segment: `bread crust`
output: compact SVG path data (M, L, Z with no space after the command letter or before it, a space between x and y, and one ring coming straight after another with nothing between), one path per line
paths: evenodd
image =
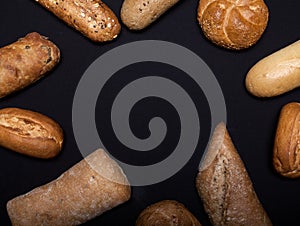
M0 98L4 97L12 93L22 89L27 86L33 83L45 75L45 73L49 71L59 62L60 58L60 51L57 46L46 38L47 37L42 36L36 32L33 32L20 39L14 43L4 47L0 48Z
M130 198L130 194L131 190L127 179L122 170L115 161L110 158L103 150L99 149L72 167L55 180L43 186L36 188L28 193L17 197L11 200L7 204L7 210L13 226L27 226L31 225L60 226L79 225L126 201ZM106 173L104 176L98 172L98 168Z
M224 124L220 123L216 128L209 148L200 167L196 180L196 188L203 202L205 210L210 218L212 224L216 226L242 226L273 225L259 201L255 192L251 181L248 175L244 165L233 144Z
M238 50L247 48L255 44L259 40L267 26L268 20L268 9L263 0L200 0L198 8L198 21L206 37L217 45L229 49Z
M199 222L191 212L182 204L176 201L172 200L164 200L157 203L151 205L141 212L136 222L136 226L202 226Z
M61 151L63 142L63 132L61 126L53 120L46 116L39 113L27 110L16 108L5 108L0 110L0 145L4 147L17 152L23 154L34 157L47 159L48 158L53 158Z
M258 97L270 97L277 96L294 89L300 86L300 40L299 40L281 49L262 59L258 62L251 68L247 74L245 83L248 91L252 94Z
M112 40L117 37L120 32L121 28L117 17L107 5L100 0L35 0L40 4L66 23L70 26L74 28L93 41L98 42L103 42Z
M121 19L122 21L129 29L134 30L140 30L145 28L155 21L156 20L164 13L170 8L178 2L180 0L124 0L121 10Z
M290 178L296 178L300 177L300 123L300 103L293 102L284 106L281 111L277 128L274 145L273 154L273 164L276 171L283 176Z

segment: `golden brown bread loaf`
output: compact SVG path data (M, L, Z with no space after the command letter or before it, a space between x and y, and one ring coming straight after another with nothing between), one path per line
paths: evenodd
M0 98L6 96L23 88L29 85L42 77L45 73L49 71L59 62L60 58L60 52L56 45L50 41L46 38L35 32L33 32L20 39L16 42L4 47L0 48Z
M157 19L170 8L178 2L180 0L124 0L121 10L121 19L122 21L129 29L134 30L140 30L145 28L148 26Z
M300 40L264 58L255 64L250 70L247 75L246 80L246 86L248 91L252 94L258 97L271 97L279 95L289 91L296 88L300 86Z
M278 173L286 177L293 178L300 177L300 155L299 157L300 149L300 104L295 102L287 104L283 107L281 111L277 128L274 146L273 153L273 163L274 167Z
M118 34L120 33L121 27L118 20L116 16L109 7L100 0L36 0L36 1L70 26L74 28L93 41L100 42L109 41L117 37Z
M214 43L225 48L238 50L248 48L257 42L262 35L267 25L268 19L268 9L263 0L200 0L198 10L198 21L206 37Z
M10 149L19 153L34 157L41 158L45 159L55 157L61 150L63 142L63 133L61 128L58 123L57 123L48 117L39 113L27 110L16 108L5 108L0 110L0 145L6 148Z
M184 205L176 201L170 200L165 200L151 205L141 212L136 222L136 226L202 226L199 222L191 212L187 209L186 209Z
M216 127L208 150L203 157L197 177L196 182L196 186L199 194L203 202L205 210L210 218L212 224L216 226L244 226L273 225L259 201L254 190L252 183L248 175L244 165L233 144L224 124L222 123Z
M55 180L47 184L37 188L24 195L14 198L7 203L7 210L13 226L32 226L36 225L53 226L64 226L79 225L128 200L130 197L131 190L127 179L122 170L115 161L110 158L103 150L99 149L91 154L68 170Z

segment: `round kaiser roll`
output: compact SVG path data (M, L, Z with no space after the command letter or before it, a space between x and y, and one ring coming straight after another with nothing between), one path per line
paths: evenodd
M266 28L268 21L269 14L268 9L263 0L200 0L198 10L198 21L206 37L219 46L229 49L238 50L247 48L255 44L259 40Z

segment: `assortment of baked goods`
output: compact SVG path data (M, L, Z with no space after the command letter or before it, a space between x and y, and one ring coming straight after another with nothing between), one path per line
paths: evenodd
M25 226L30 225L79 225L129 200L131 195L131 188L128 180L119 165L100 148L68 170L55 180L7 202L7 211L13 225ZM273 225L258 198L244 164L233 144L225 126L222 122L215 129L208 150L203 157L196 180L196 187L212 225ZM206 37L217 45L228 49L239 50L252 46L261 38L267 26L270 11L263 0L200 0L198 8L198 21ZM60 59L60 50L55 44L40 34L33 32L15 42L0 49L0 98L20 90L38 80L55 67ZM18 108L5 108L0 110L0 145L19 153L33 157L47 159L57 156L61 151L64 137L62 129L58 123L43 114ZM118 19L109 7L99 0L35 0L41 5L72 27L93 41L98 42L110 41L117 37L121 29ZM265 58L252 67L246 78L246 86L249 92L258 97L273 97L284 93L300 86L300 40ZM276 171L283 176L291 178L300 177L299 139L300 127L300 103L290 103L282 108L275 138L273 154L273 164ZM176 201L165 200L149 206L140 213L135 226L168 226L202 226L195 216L182 204ZM123 23L131 30L140 30L146 28L180 0L124 0L120 14Z

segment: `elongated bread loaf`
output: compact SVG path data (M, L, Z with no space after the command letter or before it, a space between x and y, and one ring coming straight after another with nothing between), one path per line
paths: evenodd
M47 184L37 188L24 195L14 198L7 203L7 210L13 226L33 226L37 225L50 226L58 226L79 225L126 201L130 198L130 187L126 177L121 169L116 162L109 157L103 150L99 149L91 154L68 170L55 180Z
M248 73L245 81L247 90L252 94L258 97L271 97L279 95L294 89L300 86L300 39L292 44L285 47L262 59L253 66Z
M98 42L109 41L117 37L118 34L120 33L121 27L118 20L116 16L109 7L100 0L35 0L40 4L66 23L70 26L74 28L93 41Z
M35 32L29 34L15 42L7 46L0 48L0 98L4 97L25 87L31 84L41 78L45 73L49 71L59 62L60 58L60 52L57 46L45 37Z
M207 152L202 160L196 182L196 186L199 194L204 204L204 207L213 225L218 226L259 226L273 225L259 201L255 192L251 181L248 175L244 165L233 144L224 124L222 123L216 127L209 148Z
M278 123L274 145L273 154L273 164L276 171L283 176L291 178L300 178L300 158L299 154L300 146L300 136L299 138L300 130L300 103L293 102L284 106L281 111Z
M58 123L46 116L39 113L23 109L17 108L5 108L0 110L0 145L4 147L17 152L23 154L34 157L46 159L54 157L60 152L62 148L63 138L63 133L62 129Z

